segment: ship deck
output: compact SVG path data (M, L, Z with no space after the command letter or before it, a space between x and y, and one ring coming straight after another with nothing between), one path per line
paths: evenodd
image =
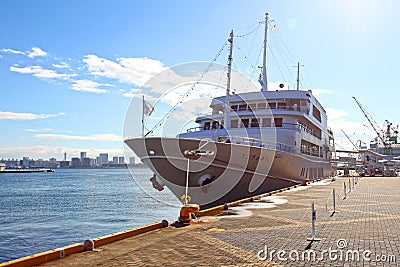
M180 228L167 227L98 247L98 252L91 251L74 254L58 260L46 263L40 266L317 266L392 266L400 263L400 178L372 177L362 177L349 193L349 185L353 186L353 178L342 177L331 182L326 180L286 191L264 198L261 204L257 201L229 209L227 214L242 214L211 217L201 217L201 222ZM311 201L315 201L316 219L315 237L322 240L312 242L307 240L311 235ZM332 192L335 188L336 194L336 213L332 213ZM317 259L308 258L304 251L314 251ZM347 187L344 199L344 183ZM278 251L286 252L279 256Z

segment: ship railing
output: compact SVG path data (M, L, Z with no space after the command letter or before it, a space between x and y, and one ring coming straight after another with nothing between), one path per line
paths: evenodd
M225 139L225 142L230 142L234 144L239 144L256 147L260 147L270 149L282 151L287 152L293 152L291 146L283 143L276 142L264 140L262 140L254 138L243 137L235 136L229 136L231 137Z
M251 124L247 127L240 127L250 129L255 128L260 128L264 129L270 128L283 129L287 129L306 132L307 133L311 135L320 139L321 139L321 135L306 126L302 124L284 123L283 122L282 126L262 126L258 125L252 126ZM209 127L194 127L187 129L187 133L199 132L200 131L207 131L211 130L222 129L223 128L222 124L217 127L215 127L210 125Z
M187 133L197 132L203 130L203 127L194 127L187 129Z

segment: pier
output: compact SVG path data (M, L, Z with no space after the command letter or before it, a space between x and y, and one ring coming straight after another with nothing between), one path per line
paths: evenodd
M199 217L199 221L185 227L177 228L170 226L163 229L162 224L150 226L152 231L144 231L137 235L102 245L95 245L95 250L77 253L40 265L44 266L398 266L400 262L400 177L342 177L334 181L325 180L272 193L231 204L226 211L221 206L198 215L223 213L219 215ZM29 266L10 262L0 266ZM312 219L315 219L315 233L311 229ZM314 203L315 213L311 212L311 203Z
M54 170L52 169L3 169L5 170L0 170L0 173L31 173L48 172L54 172Z

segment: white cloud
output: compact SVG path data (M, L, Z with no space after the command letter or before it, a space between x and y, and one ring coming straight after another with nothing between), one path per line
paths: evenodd
M85 136L76 135L56 134L37 134L33 137L39 140L71 140L92 141L122 141L122 137L119 136L114 134L96 134Z
M124 90L125 89L120 89L120 93L125 97L130 98L132 98L140 96L141 97L140 95L144 94L145 96L146 101L155 102L159 99L158 98L153 96L149 94L143 93L145 92L141 89L137 88L133 88L128 91Z
M42 50L42 49L38 47L34 47L30 50L32 51L25 51L27 52L12 49L8 48L6 48L0 49L0 52L4 53L8 53L17 54L26 55L31 58L42 56L47 56L48 54L47 52Z
M166 69L163 64L159 61L151 59L145 58L118 58L117 62L102 58L95 55L87 55L82 61L87 64L88 69L91 74L109 78L117 79L121 82L131 83L137 86L142 86L145 82L156 74Z
M51 79L55 78L60 79L67 79L71 77L77 76L77 74L66 74L58 73L53 70L48 69L44 69L40 66L35 65L37 66L20 67L16 66L12 66L8 69L11 71L20 73L25 74L33 74L35 77L43 79Z
M101 84L97 82L89 80L73 80L73 83L70 89L78 91L95 93L102 94L109 92L108 90L101 88L98 87L103 86L110 86L107 84Z
M41 56L45 56L49 54L45 51L44 51L38 47L33 47L31 52L28 53L28 57L32 58Z
M61 62L58 64L54 64L53 62L52 66L56 68L70 68L69 64L65 62Z
M120 90L120 91L124 97L131 98L135 97L137 94L137 90L131 89L130 91Z
M55 131L55 129L49 128L35 129L27 128L29 129L25 129L25 131L30 132L50 132Z
M44 114L24 113L10 112L4 111L0 111L0 120L33 120L42 119L59 116L65 115L64 113L52 114Z
M345 111L340 109L330 108L326 108L326 110L329 121L337 121L344 120L346 116L350 115Z
M318 96L322 94L330 94L331 92L331 91L324 89L309 89L311 90L313 95L316 96Z
M24 55L26 54L22 51L11 49L7 48L3 48L5 49L1 49L0 52L5 53L20 54Z
M352 150L353 146L347 138L342 132L342 130L347 134L352 141L354 143L358 142L359 139L367 143L377 135L369 129L371 128L366 127L364 122L350 121L347 117L350 115L345 111L340 109L332 108L326 108L327 113L328 117L328 121L329 125L333 131L335 137L335 141L339 146L340 148Z

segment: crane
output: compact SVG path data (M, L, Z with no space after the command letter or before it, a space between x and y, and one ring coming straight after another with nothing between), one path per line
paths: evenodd
M398 128L398 124L396 128L392 126L393 124L386 119L385 122L387 126L386 132L385 133L386 137L390 143L394 143L397 144L398 132L399 134ZM393 136L392 134L393 131Z
M380 132L378 130L378 125L374 119L372 117L367 111L356 98L356 97L353 96L352 98L353 98L359 107L370 124L380 140L381 140L384 147L385 154L391 154L391 147L390 143L386 142L384 138Z
M345 130L341 130L346 137L349 141L354 147L357 151L358 149L356 145L344 131Z

